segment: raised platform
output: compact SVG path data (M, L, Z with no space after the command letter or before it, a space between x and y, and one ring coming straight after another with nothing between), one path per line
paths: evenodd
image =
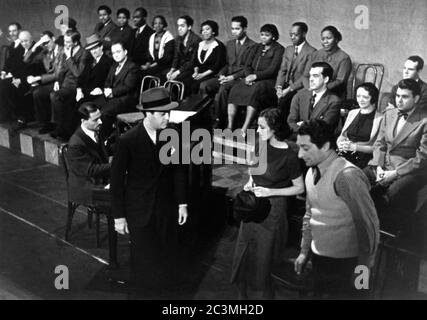
M31 157L42 162L46 162L55 165L59 165L58 154L58 147L62 142L51 137L47 134L43 135L38 134L39 127L32 123L29 124L28 128L20 130L19 131L14 129L15 125L14 123L0 123L0 145L14 151Z

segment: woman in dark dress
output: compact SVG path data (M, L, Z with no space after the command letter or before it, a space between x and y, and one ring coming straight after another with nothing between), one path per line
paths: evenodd
M344 157L351 162L360 168L364 168L372 158L374 144L378 135L382 118L382 114L377 111L377 106L379 94L379 90L371 83L363 83L357 87L356 91L359 108L350 111L343 128L342 132L337 141L338 148L340 155Z
M201 32L202 40L199 44L197 54L195 54L193 63L194 69L194 73L182 80L184 82L187 93L198 93L201 83L214 77L222 68L225 64L226 60L226 49L223 43L216 38L219 32L219 26L215 21L207 20L201 24Z
M175 48L175 41L173 35L166 29L168 25L165 17L159 15L154 17L152 25L155 32L151 36L149 40L148 61L145 65L141 66L143 72L143 76L149 75L159 77L162 83L166 81L166 76L171 68L174 56Z
M352 71L352 62L348 54L340 48L338 44L342 41L342 36L335 26L326 26L321 32L321 40L322 48L312 54L310 61L307 64L304 73L304 80L303 80L305 88L309 88L309 72L312 64L316 62L325 62L331 65L333 69L333 76L330 80L327 85L328 90L335 94L342 99L346 99L347 89L347 83Z
M247 106L246 118L241 130L244 136L257 111L260 111L262 106L277 105L277 99L274 87L278 72L280 68L284 51L284 47L277 42L279 38L279 33L275 25L267 24L260 29L261 37L261 43L254 46L249 55L245 69L245 74L246 78L234 85L229 94L228 117L228 128L233 130L235 116L236 116L238 106Z
M112 43L118 42L122 42L127 50L130 50L131 48L133 37L133 29L129 26L130 12L127 8L122 8L117 11L117 24L118 28L114 29L111 34L111 39Z
M265 142L260 144L259 152L266 152L267 159L266 172L261 175L255 175L254 167L249 169L250 177L248 183L244 186L244 190L254 192L257 197L267 197L272 207L267 218L262 223L246 222L241 223L233 260L231 281L236 284L239 290L239 299L274 299L274 290L272 285L271 272L274 265L281 257L287 238L288 229L287 216L287 197L298 195L304 192L304 184L297 154L297 148L294 143L286 140L291 132L279 110L271 108L261 112L258 121L258 131L261 140Z

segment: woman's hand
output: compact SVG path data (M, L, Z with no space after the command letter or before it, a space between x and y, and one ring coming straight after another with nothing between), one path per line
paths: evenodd
M272 189L261 187L253 187L252 190L254 193L256 197L267 197L272 196Z
M253 82L256 81L257 77L255 74L250 74L252 75L248 75L245 79L245 84L248 85L253 85Z

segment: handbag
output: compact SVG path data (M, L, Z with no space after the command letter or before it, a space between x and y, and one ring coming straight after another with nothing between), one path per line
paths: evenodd
M241 222L251 222L260 223L264 221L268 216L270 212L271 206L269 199L267 198L256 197L252 191L246 191L244 190L238 193L233 203L233 215L236 221Z

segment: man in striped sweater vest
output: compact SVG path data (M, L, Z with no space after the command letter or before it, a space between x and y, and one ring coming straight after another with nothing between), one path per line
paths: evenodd
M367 270L369 276L369 269L373 267L375 253L379 239L379 223L374 204L369 193L370 185L368 179L361 170L343 158L339 157L335 151L336 147L333 129L322 120L311 120L302 125L298 131L297 142L300 148L299 155L305 162L309 169L306 176L307 200L306 205L306 214L303 221L303 235L300 254L295 263L295 271L300 274L310 254L312 258L314 277L314 292L316 297L323 298L352 298L359 297L367 290L357 291L354 283L360 270Z

